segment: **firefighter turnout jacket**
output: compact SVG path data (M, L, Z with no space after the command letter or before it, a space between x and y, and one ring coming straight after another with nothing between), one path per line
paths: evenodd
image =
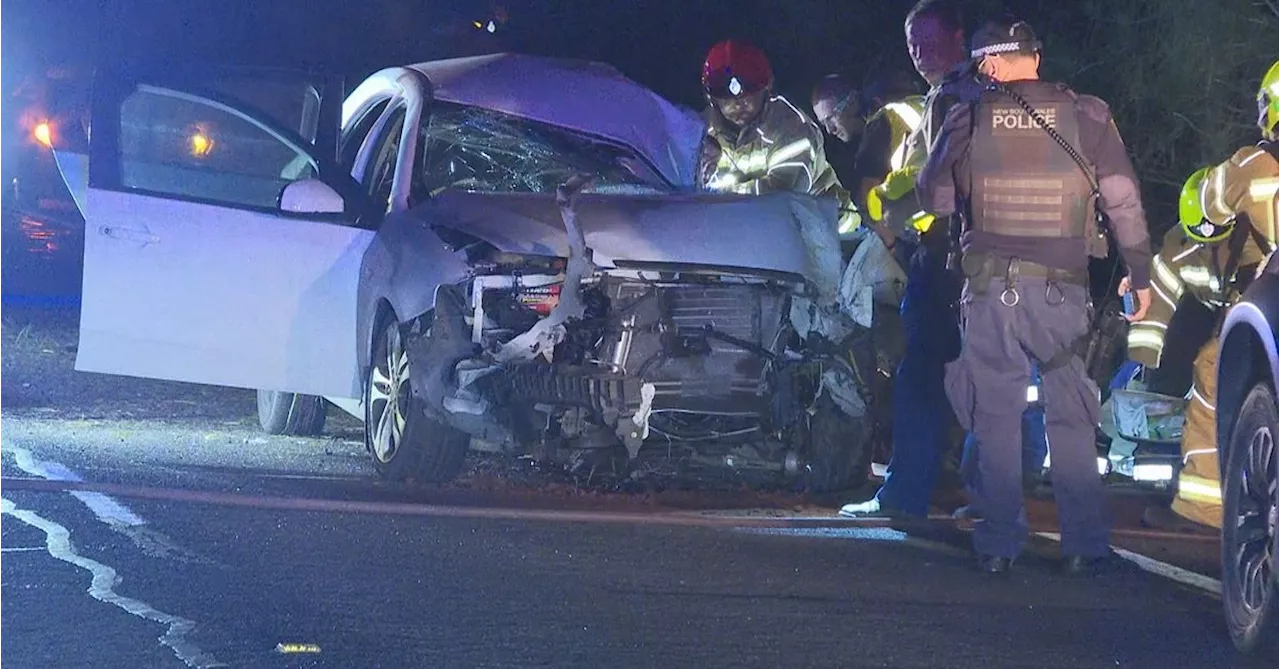
M1167 331L1182 297L1188 294L1207 308L1217 311L1230 306L1240 295L1239 281L1226 281L1219 275L1228 262L1226 241L1216 244L1197 243L1187 238L1180 227L1176 226L1166 233L1161 252L1152 259L1151 286L1154 299L1144 319L1131 324L1128 336L1129 358L1151 369L1161 365ZM1270 250L1260 248L1254 240L1246 240L1241 253L1240 265L1247 271L1259 264Z
M1185 295L1218 312L1219 318L1237 301L1254 274L1276 247L1277 167L1274 145L1246 147L1208 172L1201 188L1200 199L1206 221L1221 226L1234 220L1236 226L1227 238L1211 244L1189 239L1179 225L1166 234L1163 250L1152 261L1152 303L1145 318L1131 325L1128 340L1129 357L1148 367L1159 367L1164 349L1165 337L1180 299ZM1186 518L1213 527L1221 527L1222 500L1215 428L1218 345L1216 335L1201 347L1193 364L1193 379L1181 443L1183 462L1179 474L1173 510Z
M706 111L707 133L704 142L702 174L705 188L712 191L757 195L782 191L792 191L837 198L840 210L839 228L843 234L853 231L860 224L860 218L847 191L841 186L834 170L826 160L821 129L801 111L780 95L768 98L755 122L740 128L728 122L712 104Z
M906 167L910 138L921 124L926 103L925 96L913 95L900 100L887 103L866 120L868 128L882 119L889 124L890 132L888 166L890 171L900 170Z

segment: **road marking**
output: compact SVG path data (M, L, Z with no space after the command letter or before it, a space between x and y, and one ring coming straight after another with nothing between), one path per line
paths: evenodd
M908 535L902 531L884 527L850 527L846 528L836 527L825 528L819 527L807 527L787 528L765 527L761 528L749 527L743 527L736 530L746 533L777 536L791 536L813 538L846 539L889 542L904 542L908 541Z
M213 562L188 550L163 534L145 525L146 521L126 506L109 496L100 492L68 489L68 493L80 501L93 513L96 518L111 529L124 535L148 556L190 563L209 564ZM5 449L12 452L18 467L28 473L50 481L77 483L83 482L83 478L77 473L58 462L37 460L29 450L18 447Z
M1221 596L1222 589L1220 581L1125 549L1113 546L1112 550L1117 556L1134 564L1144 571L1193 587ZM1035 535L1060 543L1061 539L1059 533L1037 532Z
M0 513L11 515L16 519L45 533L47 552L55 558L89 571L92 577L88 593L95 599L115 606L137 617L165 625L168 630L158 639L161 644L171 649L180 660L189 667L200 669L229 666L217 660L186 640L185 636L197 625L193 621L160 611L143 601L123 596L115 592L114 588L121 580L118 574L112 567L76 553L70 541L70 529L28 510L19 508L7 498L0 498Z
M0 549L0 553L15 552L46 551L45 547L5 547Z
M70 494L79 500L101 521L110 526L121 528L141 526L145 524L144 520L122 504L108 496L101 493L84 491L70 491ZM80 476L60 463L36 460L29 450L18 447L11 447L7 449L13 453L15 462L19 468L31 475L50 480L79 482L83 480Z

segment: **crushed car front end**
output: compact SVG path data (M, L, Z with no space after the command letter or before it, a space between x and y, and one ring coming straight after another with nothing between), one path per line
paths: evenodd
M430 323L408 339L415 388L436 419L508 452L528 453L591 471L675 473L711 469L748 481L782 478L816 490L846 489L863 483L868 470L866 391L848 348L858 333L836 306L838 243L833 232L824 232L826 205L805 197L642 196L578 195L561 191L557 202L546 196L460 194L437 204L434 230L469 266L469 275L439 289Z

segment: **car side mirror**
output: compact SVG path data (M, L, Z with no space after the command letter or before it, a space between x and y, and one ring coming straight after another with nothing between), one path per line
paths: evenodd
M318 179L305 179L289 183L282 191L279 200L280 210L284 212L307 214L336 214L345 212L345 203L342 196L329 185Z

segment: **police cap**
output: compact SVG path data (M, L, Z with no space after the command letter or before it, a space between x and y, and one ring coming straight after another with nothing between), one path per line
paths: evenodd
M985 56L1012 53L1032 54L1041 50L1042 44L1029 24L1024 21L1010 20L1001 20L989 21L976 31L972 39L970 57L977 59Z

